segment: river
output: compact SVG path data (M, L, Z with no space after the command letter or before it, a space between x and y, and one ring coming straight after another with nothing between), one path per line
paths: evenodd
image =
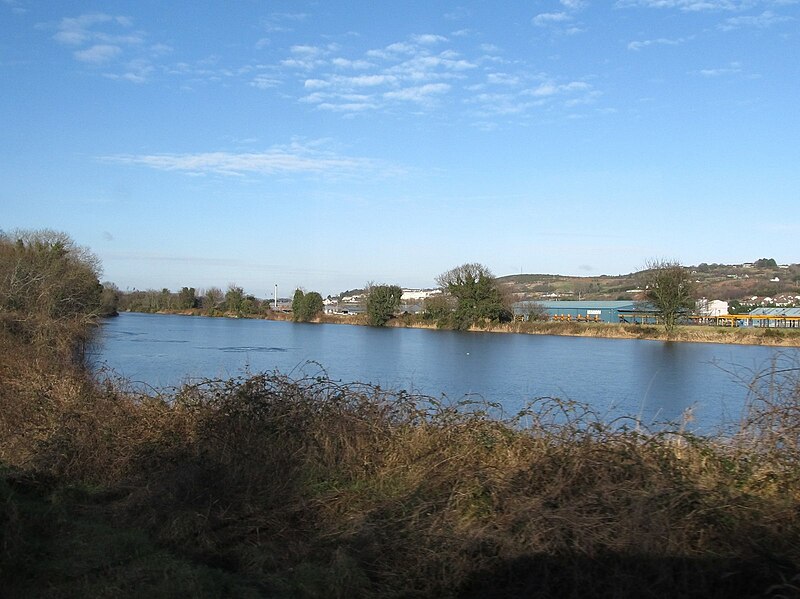
M773 360L798 360L800 350L792 348L634 340L447 331L281 322L275 321L126 313L103 322L89 356L100 371L127 379L130 383L162 389L203 378L227 378L268 370L299 376L326 373L330 378L347 382L366 382L390 388L457 400L467 397L501 404L505 413L511 415L538 397L556 397L590 404L592 409L608 420L624 415L640 417L644 424L680 420L689 409L694 417L688 428L702 433L737 422L747 398L747 384L754 374L768 368Z

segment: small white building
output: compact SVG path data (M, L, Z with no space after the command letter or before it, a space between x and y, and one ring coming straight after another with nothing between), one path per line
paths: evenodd
M705 317L714 317L728 315L729 303L721 300L708 300L705 298L700 298L696 304L696 310L698 315Z
M442 293L441 289L403 289L401 299L402 302L417 302L438 294Z

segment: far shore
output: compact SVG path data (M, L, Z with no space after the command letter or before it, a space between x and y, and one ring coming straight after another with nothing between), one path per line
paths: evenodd
M652 325L600 323L558 322L512 322L489 324L483 327L473 326L468 331L514 334L545 335L625 339L640 339L677 342L757 345L783 347L800 347L800 329L752 327L726 327L699 325L679 325L672 334L668 335L663 326ZM257 319L283 321L292 321L291 314L280 312L271 312L267 314L241 316L233 313L222 313L209 314L197 309L155 312L159 314ZM402 315L389 321L387 327L440 330L435 322L425 321L416 316ZM313 319L311 323L342 324L364 326L369 326L364 315L339 315L325 314Z

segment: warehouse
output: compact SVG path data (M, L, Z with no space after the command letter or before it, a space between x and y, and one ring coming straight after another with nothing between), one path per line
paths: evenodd
M530 316L542 311L547 312L548 320L565 321L618 323L623 322L638 323L655 321L655 316L652 310L633 300L625 300L621 301L540 301L518 302L513 305L514 316L528 321Z
M761 307L753 310L746 316L750 317L745 321L751 326L786 328L796 328L800 327L800 308L775 308Z

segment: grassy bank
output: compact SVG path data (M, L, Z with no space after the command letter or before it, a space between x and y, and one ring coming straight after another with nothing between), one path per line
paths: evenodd
M744 328L692 325L678 326L672 334L667 334L663 327L651 325L613 324L600 323L527 322L493 326L488 329L497 332L507 332L529 334L554 335L632 339L645 339L680 342L719 343L800 347L800 329L761 328L757 327Z
M712 343L800 347L800 329L763 328L759 327L729 327L698 325L679 325L672 334L667 334L663 326L630 324L563 322L515 322L511 323L488 323L484 326L473 326L468 330L487 332L627 339L644 339L679 342ZM441 329L435 321L427 320L417 315L404 315L388 321L387 326L407 328ZM325 314L315 317L312 322L332 324L369 325L365 315L346 315ZM224 313L205 314L199 309L159 313L203 316L240 317L234 314ZM291 314L270 312L265 315L246 316L250 318L285 321L291 321Z
M790 596L800 589L800 388L791 371L774 377L755 396L740 435L730 438L698 438L675 431L649 434L630 422L603 423L581 404L548 400L535 403L517 417L503 423L480 411L362 385L345 385L319 378L295 380L274 373L244 380L210 381L158 397L128 392L123 383L96 383L80 367L3 335L0 362L0 585L18 596L181 596L356 597L675 597Z

